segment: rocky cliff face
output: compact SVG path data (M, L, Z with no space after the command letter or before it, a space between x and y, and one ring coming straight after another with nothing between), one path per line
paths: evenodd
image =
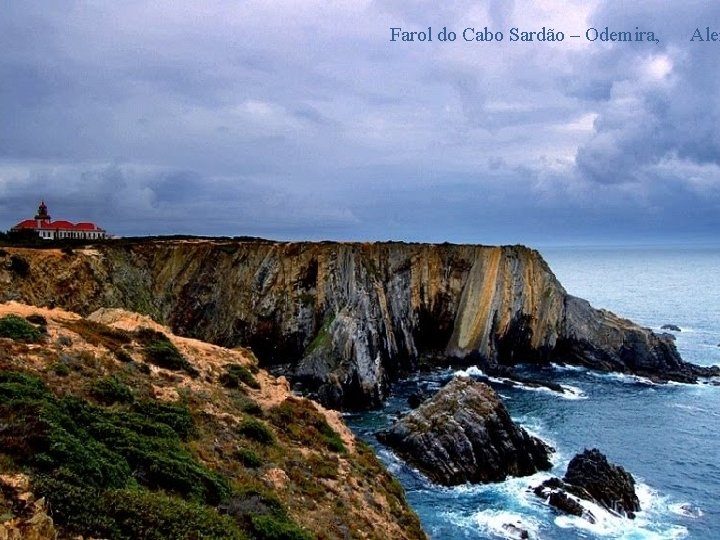
M501 247L386 243L276 243L264 241L166 241L114 243L64 254L57 250L6 249L0 264L0 300L16 299L40 305L58 305L84 314L106 305L144 312L181 334L227 346L250 345L265 366L282 365L283 371L317 393L322 403L342 409L379 405L387 392L388 384L401 373L415 370L419 362L446 362L450 358L493 365L556 360L606 370L630 371L689 381L702 372L681 361L670 340L567 295L538 252L518 245ZM23 258L30 266L25 271L16 258Z

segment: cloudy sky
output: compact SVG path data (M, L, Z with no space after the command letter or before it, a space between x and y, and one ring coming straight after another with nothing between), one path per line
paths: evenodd
M571 244L685 242L716 242L720 217L720 44L689 41L696 27L720 30L720 2L643 1L361 0L94 1L90 2L0 0L0 230L32 215L43 197L55 218L94 220L114 233L124 235L176 233L261 236L280 239L399 240L488 243ZM584 38L587 28L605 29L654 31L660 42L591 42ZM456 42L390 42L390 28L422 30L456 30ZM574 36L559 43L511 43L509 29L539 30L544 26ZM465 42L460 35L466 27L485 28L505 33L502 43Z

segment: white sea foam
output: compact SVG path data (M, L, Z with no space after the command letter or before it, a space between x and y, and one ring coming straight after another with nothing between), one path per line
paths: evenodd
M646 484L637 483L636 490L642 511L636 513L636 518L631 520L608 510L594 503L570 496L582 505L586 513L583 517L565 515L557 516L554 521L557 526L563 528L572 528L587 531L598 537L625 539L672 540L686 537L688 532L685 527L663 523L665 517L671 509L664 498Z
M564 392L557 391L545 386L532 386L517 382L507 378L497 377L489 377L489 380L498 384L507 384L515 388L530 391L545 393L568 400L578 400L587 399L587 395L580 388L565 384L560 384Z
M587 399L586 394L579 388L574 386L563 384L559 385L563 388L563 392L559 392L550 388L543 386L532 386L521 383L505 377L499 377L487 376L481 369L476 366L471 366L464 370L458 370L454 372L454 376L465 376L474 378L483 377L494 383L508 385L519 389L549 393L556 396L571 400Z
M484 377L485 373L481 369L476 366L471 366L464 370L458 370L454 372L454 376L478 377Z
M627 384L641 384L651 386L660 386L660 383L657 383L648 378L637 375L613 372L603 372L591 371L592 375L599 378L614 379Z
M577 366L568 364L563 364L551 363L550 365L553 369L561 371L573 371L578 372L583 371L587 371L587 368L581 366Z
M700 508L695 505L691 503L674 503L669 506L670 510L675 514L683 517L694 518L698 518L703 516L704 512Z
M481 485L466 485L447 488L448 496L464 496L471 494L491 493L502 503L502 508L484 508L470 515L465 514L447 513L447 519L462 528L477 529L492 537L511 539L520 538L523 530L527 531L531 538L545 537L546 530L541 534L542 524L549 518L557 527L577 530L579 535L587 533L594 537L630 540L672 540L685 538L689 532L685 527L667 523L667 514L672 513L688 517L699 517L703 512L689 503L668 504L668 500L640 481L635 488L643 511L637 513L634 520L616 514L588 501L578 500L588 514L584 517L559 515L531 491L530 487L539 485L552 475L544 471L528 477L511 478L499 484ZM587 519L591 514L592 520Z
M480 530L497 537L513 540L523 538L523 532L524 530L531 539L538 538L539 526L537 520L522 515L507 511L501 510L484 510L473 515L473 519Z

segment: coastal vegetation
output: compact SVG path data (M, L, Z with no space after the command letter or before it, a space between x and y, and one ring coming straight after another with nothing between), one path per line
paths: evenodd
M156 540L194 538L292 540L327 539L342 536L380 538L384 529L395 530L399 538L424 538L419 522L376 458L361 443L348 441L310 401L296 397L257 367L252 354L186 341L141 324L131 330L48 310L30 316L27 312L0 316L0 426L0 483L13 475L27 477L34 500L44 500L61 537L77 536L120 539L146 538ZM22 494L7 503L8 490L4 488L0 508L5 513L0 528L22 519ZM373 501L373 511L366 511L366 501Z

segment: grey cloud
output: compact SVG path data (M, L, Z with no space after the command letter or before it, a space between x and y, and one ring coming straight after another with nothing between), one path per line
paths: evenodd
M73 2L42 5L18 1L4 5L0 28L0 218L5 228L33 211L42 196L69 219L93 219L120 234L164 233L251 234L289 238L388 239L519 242L550 241L571 237L663 237L674 234L710 234L716 229L720 190L714 177L720 149L716 127L720 118L715 49L691 46L680 29L720 19L720 7L701 2L601 2L591 21L595 25L657 27L664 37L659 47L640 44L592 45L580 50L535 46L456 44L389 44L389 25L448 26L485 23L505 27L517 21L525 6L516 2L459 2L402 1L357 3L177 2L170 4ZM650 56L666 54L674 68L666 81L647 82L642 71Z
M590 180L603 183L635 181L651 182L654 167L666 160L683 159L698 163L720 163L720 139L716 127L720 122L720 107L715 97L720 89L720 78L706 44L690 43L689 39L699 20L718 20L720 7L695 2L691 5L672 3L662 4L643 2L629 8L608 2L595 16L614 28L628 27L627 21L634 20L644 29L655 29L662 38L661 45L648 47L643 44L628 47L622 43L589 58L588 72L611 75L606 82L612 89L607 95L599 94L604 100L601 104L593 136L578 148L577 162L580 172ZM647 82L637 67L662 54L673 64L668 78ZM606 69L611 59L617 63L616 69Z

